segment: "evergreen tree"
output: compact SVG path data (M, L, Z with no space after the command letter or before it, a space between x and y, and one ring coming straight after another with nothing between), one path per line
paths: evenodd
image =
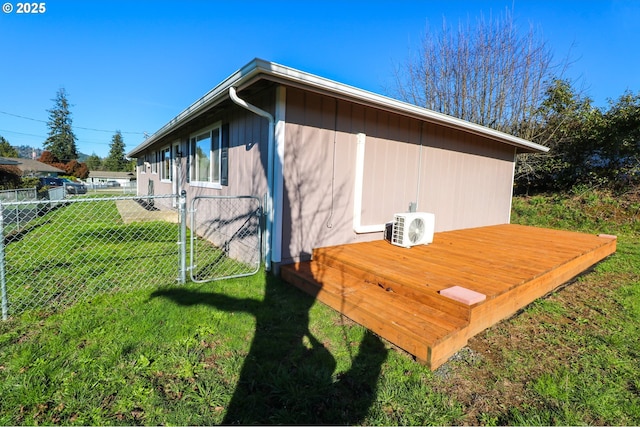
M18 157L18 153L17 149L9 144L9 143L4 137L0 136L0 156L3 157L16 158Z
M88 157L86 161L87 167L91 170L100 170L100 169L102 165L102 159L96 154L94 153Z
M49 118L47 125L49 128L49 135L43 144L44 148L52 153L61 161L65 163L78 158L78 154L76 144L76 137L72 129L72 120L66 93L65 89L61 88L57 93L55 100L54 98L55 106L49 111Z
M110 150L108 155L105 159L103 164L106 170L111 171L126 171L128 162L125 156L125 146L123 141L122 136L120 131L116 131L112 139L110 146Z

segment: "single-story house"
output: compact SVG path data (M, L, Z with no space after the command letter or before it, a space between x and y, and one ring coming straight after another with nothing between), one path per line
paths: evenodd
M395 213L413 210L435 214L435 232L509 223L516 155L521 152L545 152L548 148L517 137L275 63L254 59L219 84L126 155L137 159L138 193L170 194L185 189L188 197L203 195L254 195L266 199L265 258L267 268L309 259L313 248L382 239L386 223L392 220Z
M0 188L11 188L18 185L21 180L22 172L17 166L17 162L10 160L6 158L0 157Z
M85 180L86 183L92 185L108 185L116 182L118 186L127 187L134 186L136 179L136 172L123 172L101 171L97 171L91 170L88 176Z
M2 164L9 164L15 166L20 172L22 177L31 176L57 176L66 172L63 170L37 160L25 158L8 158L2 157Z

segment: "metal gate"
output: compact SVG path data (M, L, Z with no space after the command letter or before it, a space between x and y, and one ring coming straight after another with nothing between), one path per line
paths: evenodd
M261 264L261 230L262 208L260 199L253 196L197 196L191 200L190 215L190 279L195 282L205 282L223 279L253 275L258 272Z
M50 200L36 199L0 203L0 305L3 320L31 309L46 310L67 306L97 293L131 290L186 282L189 271L192 281L202 282L249 275L258 273L261 262L261 202L257 197L197 197L192 200L189 213L184 191L182 195L165 195L125 197L75 197L70 199ZM173 208L179 198L179 209Z

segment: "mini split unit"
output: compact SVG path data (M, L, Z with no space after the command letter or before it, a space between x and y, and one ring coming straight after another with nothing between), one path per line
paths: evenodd
M417 245L433 243L435 220L435 215L431 213L421 212L411 212L409 213L400 213L394 215L394 219L391 225L391 231L390 242L395 245L407 248Z

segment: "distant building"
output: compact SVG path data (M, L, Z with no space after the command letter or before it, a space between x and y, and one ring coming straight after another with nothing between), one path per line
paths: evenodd
M97 185L112 185L117 182L118 186L127 187L136 186L136 172L122 172L100 171L89 171L89 177L84 181L88 184Z
M14 171L19 172L21 177L34 176L57 176L65 173L65 171L45 163L33 159L21 158L12 158L0 157L0 165L15 167Z

